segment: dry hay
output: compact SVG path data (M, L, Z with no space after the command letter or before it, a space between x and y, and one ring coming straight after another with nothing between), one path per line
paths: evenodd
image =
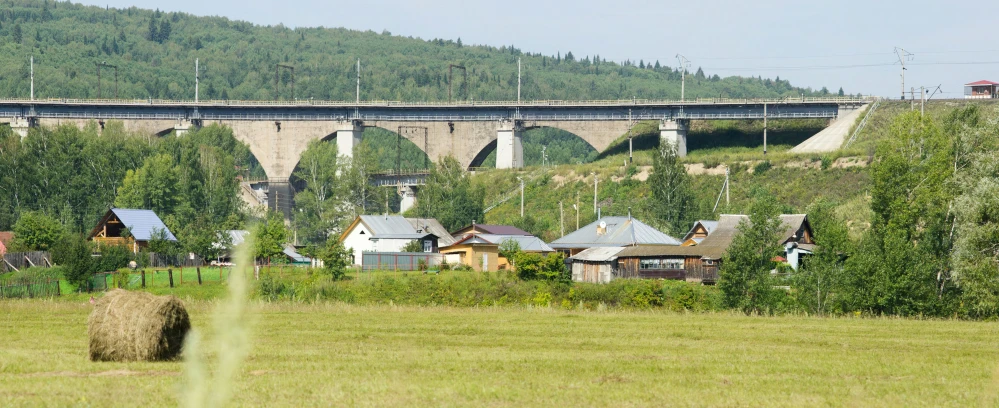
M173 296L157 296L144 292L137 292L115 289L97 301L95 307L88 320L89 348L91 361L160 361L177 359L180 355L184 339L191 327L189 316L181 301Z

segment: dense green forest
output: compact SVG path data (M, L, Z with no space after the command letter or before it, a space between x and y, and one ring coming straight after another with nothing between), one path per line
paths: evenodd
M523 51L513 45L497 47L464 45L460 40L422 39L336 28L289 28L282 25L262 26L220 17L200 17L185 13L167 13L136 8L115 9L44 0L2 0L0 12L0 97L29 97L29 57L35 57L35 97L45 98L114 96L114 68L102 67L102 95L98 94L97 63L117 66L119 98L194 99L194 59L200 59L200 96L205 99L241 99L264 100L292 98L292 71L282 68L279 81L275 81L278 63L294 67L294 99L354 100L357 58L361 60L361 96L362 100L447 101L450 88L455 99L494 100L516 100L518 57L523 63L523 99L582 99L679 98L681 72L658 61L614 62L578 51L544 55ZM688 73L686 97L756 97L828 93L793 87L787 80L737 77L721 78L698 69ZM449 64L465 66L466 75L456 68L451 87L448 72Z

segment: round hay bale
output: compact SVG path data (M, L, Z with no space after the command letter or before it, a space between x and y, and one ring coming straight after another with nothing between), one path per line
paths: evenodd
M174 296L157 296L144 292L137 292L115 289L97 301L94 309L88 318L89 352L91 361L160 361L177 359L181 352L184 339L191 327L189 317L182 302Z

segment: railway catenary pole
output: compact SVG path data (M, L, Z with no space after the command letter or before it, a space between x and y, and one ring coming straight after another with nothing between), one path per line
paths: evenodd
M34 102L34 83L33 62L33 56L31 56L30 59L30 100Z
M894 50L898 58L898 61L901 66L901 99L904 100L905 98L905 71L907 70L905 66L906 61L911 61L914 54L908 52L902 48L896 46Z

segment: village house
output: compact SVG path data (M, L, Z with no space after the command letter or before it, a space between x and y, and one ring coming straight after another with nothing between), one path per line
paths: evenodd
M688 245L686 240L682 246L650 246L626 248L617 254L616 277L627 278L650 278L686 280L692 282L713 283L717 281L720 263L728 248L737 234L740 222L749 218L745 215L721 215L715 225L707 228L708 234L694 245ZM788 214L779 216L784 227L779 243L783 246L785 260L792 269L798 269L802 257L813 252L815 245L811 227L805 214ZM697 221L686 236L690 237L696 235L706 228L702 221Z
M353 257L352 264L363 266L363 252L394 253L401 252L404 247L414 240L420 242L424 253L438 253L440 247L450 245L455 241L442 225L435 219L419 218L408 219L398 215L361 215L356 218L341 235L339 240L351 253Z
M602 247L623 247L647 245L663 245L680 246L680 241L630 216L608 216L599 219L551 243L551 247L568 255L573 256L589 248Z
M523 235L503 235L479 233L470 233L449 246L440 250L449 264L466 264L476 271L491 271L504 270L510 268L510 261L499 254L499 247L506 241L516 242L522 252L539 253L543 255L554 252L554 249L540 239L529 234ZM503 226L490 226L503 228L493 228L497 230L513 231ZM516 230L514 227L507 227Z
M150 241L158 237L167 241L177 242L176 238L157 215L152 210L111 208L106 213L88 235L88 240L101 244L120 245L126 245L132 249L134 253L138 253L140 249L148 247Z
M999 98L998 90L999 92L999 83L986 80L977 81L969 83L964 85L964 95L965 99L988 99Z

